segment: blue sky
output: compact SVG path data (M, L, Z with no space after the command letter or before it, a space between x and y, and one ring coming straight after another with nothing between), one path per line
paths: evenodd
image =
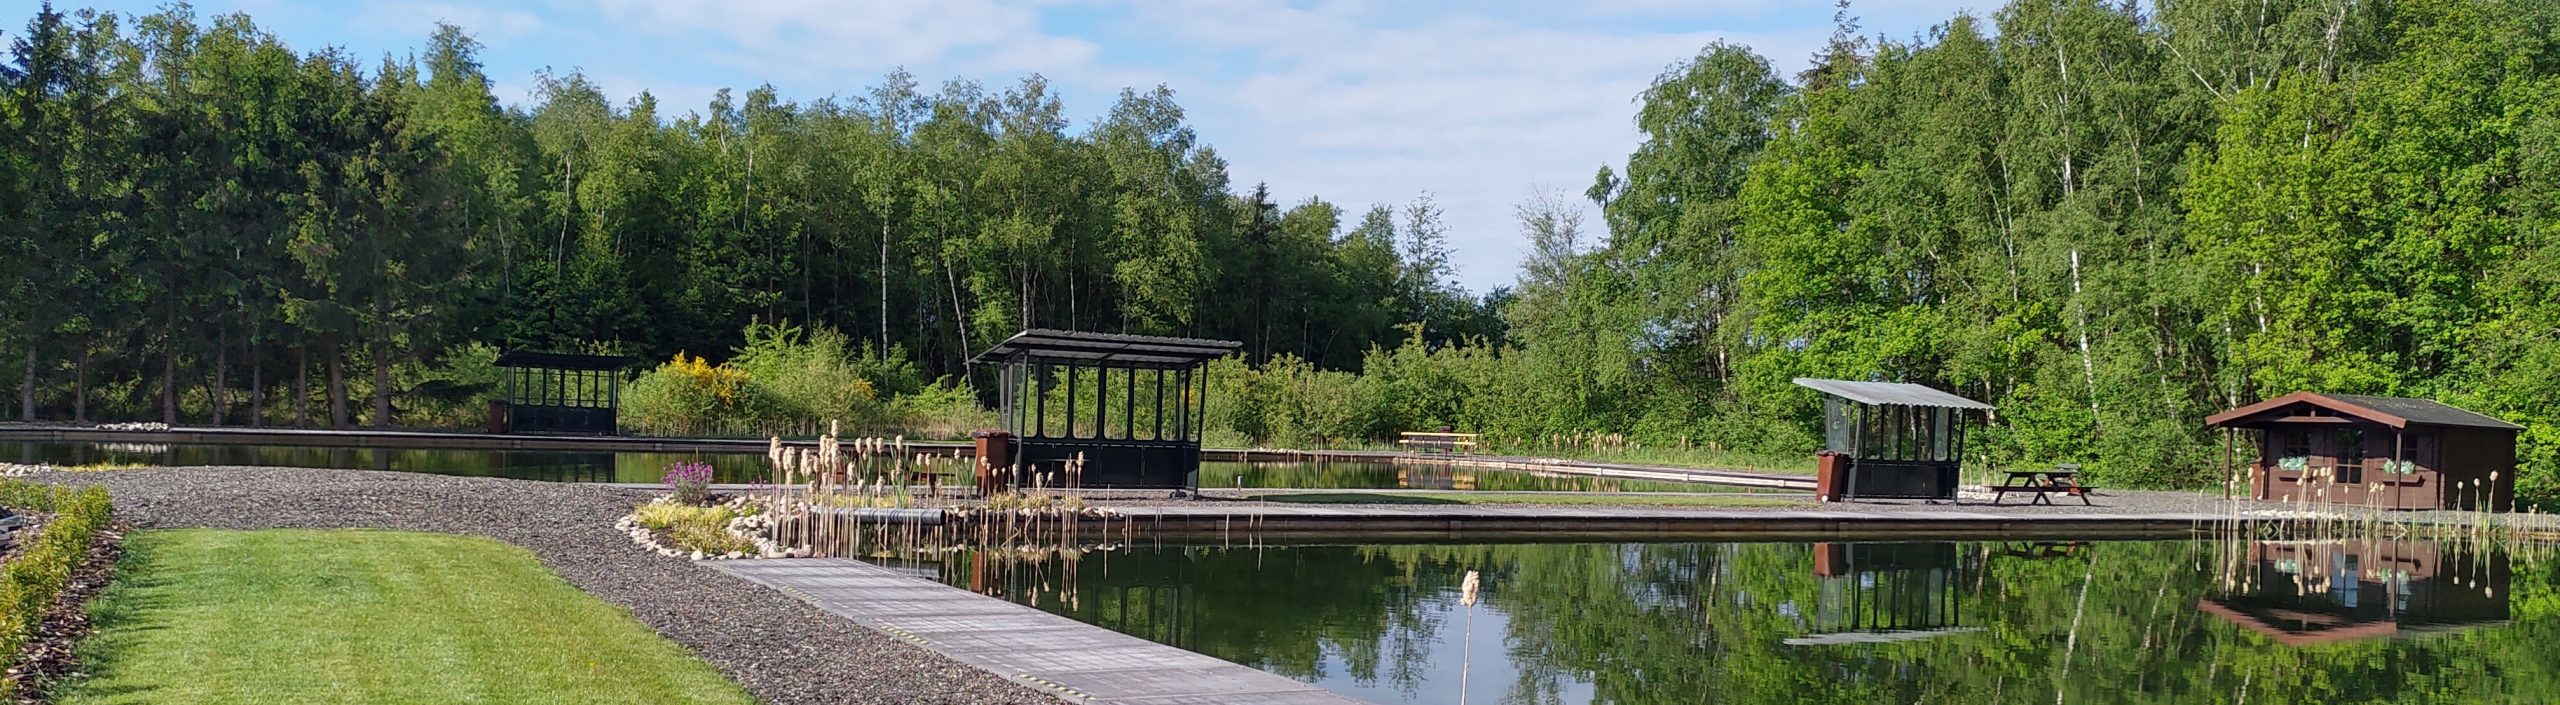
M1632 126L1635 96L1662 70L1717 39L1750 45L1791 76L1831 33L1832 4L1789 0L1485 0L1469 3L1255 0L725 0L482 0L298 2L279 0L205 0L194 5L203 16L243 11L301 51L334 44L362 56L413 52L439 19L463 26L488 46L483 58L503 100L523 104L538 70L582 70L619 101L648 89L669 116L700 108L716 90L770 84L791 101L860 93L901 65L930 87L950 78L971 78L998 89L1036 72L1052 80L1081 126L1102 114L1122 87L1170 86L1201 137L1227 159L1238 191L1266 181L1285 206L1317 195L1355 212L1375 203L1401 204L1428 190L1445 210L1460 280L1477 292L1512 281L1522 248L1512 209L1541 187L1579 196L1600 166L1620 164L1640 139ZM1861 0L1852 7L1868 34L1911 37L1965 9L1987 14L1996 4L1934 0ZM149 12L158 1L86 3L120 12ZM29 2L10 22L33 15Z

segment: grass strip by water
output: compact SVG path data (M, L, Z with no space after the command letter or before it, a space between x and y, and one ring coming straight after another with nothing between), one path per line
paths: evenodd
M1797 507L1810 505L1810 500L1720 495L1691 495L1656 493L1513 493L1456 491L1423 493L1413 492L1376 493L1340 492L1299 492L1252 494L1244 497L1249 500L1279 503L1321 504L1426 505L1550 505L1662 507Z
M63 705L147 703L754 703L743 690L622 610L573 588L522 549L487 538L363 530L178 530L133 533L116 583L91 606L97 630L79 649L89 677L57 688L54 701Z

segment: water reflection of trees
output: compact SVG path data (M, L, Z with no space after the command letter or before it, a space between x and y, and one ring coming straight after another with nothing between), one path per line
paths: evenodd
M1310 489L1416 489L1506 491L1616 491L1639 492L1674 491L1738 491L1734 488L1677 482L1607 478L1513 470L1474 468L1432 463L1332 462L1204 462L1200 476L1203 487L1291 488Z
M762 455L747 453L700 453L388 448L325 446L196 444L37 443L17 443L0 456L16 458L16 462L69 465L128 464L167 466L236 466L366 469L572 482L658 483L669 465L683 460L712 463L718 482L753 482L767 475Z
M1303 679L1345 678L1394 687L1419 703L1455 688L1427 680L1434 659L1458 659L1455 601L1465 570L1483 571L1483 605L1506 618L1500 658L1474 651L1479 684L1511 667L1504 703L1568 702L1586 686L1599 703L2142 702L2468 702L2513 700L2517 694L2560 694L2560 652L2544 647L2559 635L2549 560L2517 560L2493 589L2509 619L2473 627L2417 630L2392 638L2291 645L2198 608L2214 599L2232 599L2230 568L2256 569L2245 542L2096 543L2076 550L2027 550L1991 543L1939 544L1949 570L1902 567L1869 574L1820 574L1816 547L1800 544L1662 544L1306 546L1259 548L1165 547L1047 561L1036 584L1080 598L1039 600L1041 607L1096 623L1139 617L1181 628L1152 638ZM1931 622L1900 622L1883 632L1964 628L1901 641L1803 643L1807 636L1875 626L1823 617L1827 598L1837 608L1845 591L1873 591L1869 599L1935 611ZM2453 565L2488 566L2491 558L2456 551L2443 560L2445 580L2486 581L2492 572L2454 573ZM946 580L982 568L945 564ZM1889 592L1897 581L1912 581L1916 591Z

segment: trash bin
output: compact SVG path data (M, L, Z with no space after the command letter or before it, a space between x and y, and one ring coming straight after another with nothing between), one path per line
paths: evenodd
M1817 501L1823 502L1839 501L1847 497L1847 474L1853 459L1848 455L1828 450L1817 452Z
M983 430L972 433L976 456L979 461L976 465L976 484L982 497L991 496L1009 489L1013 473L1015 442L1011 433L1000 430Z

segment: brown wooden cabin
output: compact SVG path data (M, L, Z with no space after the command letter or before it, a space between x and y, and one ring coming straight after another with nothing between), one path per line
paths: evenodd
M2248 467L2252 497L2287 502L2300 500L2393 509L2508 509L2512 508L2517 425L2435 401L2406 398L2299 392L2215 414L2207 419L2208 426L2257 432L2257 459Z

